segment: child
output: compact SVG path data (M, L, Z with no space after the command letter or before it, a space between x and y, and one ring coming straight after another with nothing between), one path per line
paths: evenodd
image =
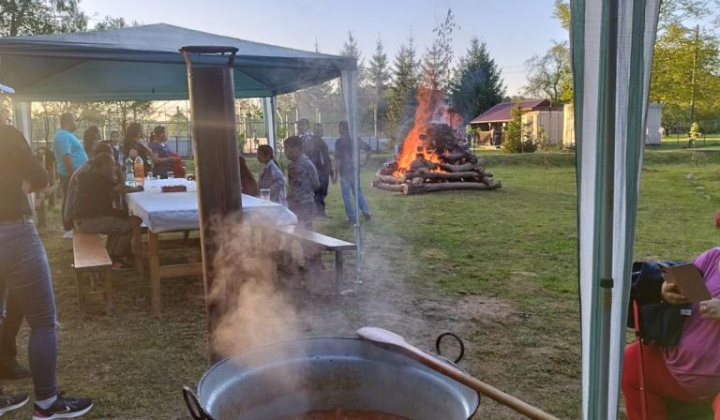
M312 229L313 221L315 210L314 193L320 186L319 178L316 168L307 156L302 151L303 144L301 138L297 136L291 136L284 141L284 151L285 155L291 162L288 167L289 189L287 200L291 211L298 217L299 225L306 229Z
M274 160L274 153L272 148L267 145L260 145L257 151L257 158L259 162L265 165L258 179L258 190L263 189L270 189L270 200L277 203L287 206L286 191L286 179L282 172Z

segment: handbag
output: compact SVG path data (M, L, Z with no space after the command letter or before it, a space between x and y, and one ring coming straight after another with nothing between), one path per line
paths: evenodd
M653 344L662 348L675 346L680 342L687 317L690 313L691 304L681 305L671 305L663 300L661 291L663 280L661 265L668 266L678 265L685 262L677 261L663 261L662 263L650 262L635 262L633 266L630 298L628 314L632 314L632 302L636 301L639 308L639 334L643 344ZM627 328L635 328L635 319L630 315L627 319Z

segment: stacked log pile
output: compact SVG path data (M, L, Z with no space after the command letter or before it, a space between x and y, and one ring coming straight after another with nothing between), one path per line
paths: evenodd
M459 145L459 141L455 139L449 126L441 124L432 126L427 135L421 137L425 146L417 150L415 159L403 173L398 166L397 162L390 162L384 165L378 172L372 186L380 189L402 193L406 195L418 194L430 192L454 190L493 190L501 187L501 182L493 179L493 174L487 171L483 162L469 150ZM427 156L431 156L433 161L428 160Z

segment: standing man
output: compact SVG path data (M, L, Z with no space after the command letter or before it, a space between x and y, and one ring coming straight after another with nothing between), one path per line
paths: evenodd
M111 148L113 157L116 162L121 166L124 164L124 156L122 150L120 146L121 140L121 136L119 132L113 129L110 134L110 139L108 142Z
M60 119L61 129L56 132L53 141L53 150L57 165L57 171L60 178L60 183L63 195L63 213L66 203L67 191L70 177L77 168L88 161L88 157L81 143L74 133L77 127L74 115L70 113L66 113L61 115ZM72 223L63 218L64 239L72 239Z
M313 135L309 141L304 144L303 150L316 168L319 177L320 187L316 190L314 199L316 207L315 212L316 217L323 218L331 218L326 213L325 197L327 197L330 178L333 172L332 162L329 153L328 147L323 138L324 131L322 124L314 124Z
M313 135L312 131L310 129L310 121L306 118L301 118L297 123L297 130L298 132L297 136L302 140L303 148L311 141L312 141Z
M355 204L352 198L355 193L355 172L356 170L353 159L353 151L348 122L346 121L341 121L338 126L340 134L340 138L335 142L335 153L337 169L335 173L340 175L342 195L347 218L349 222L354 223L356 219L356 213ZM371 214L361 187L358 185L357 189L358 193L357 198L360 210L365 220L370 222L371 218ZM371 149L368 144L360 139L360 148L369 153Z

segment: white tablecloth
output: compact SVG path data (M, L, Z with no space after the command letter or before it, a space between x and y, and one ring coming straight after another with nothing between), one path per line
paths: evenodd
M196 183L179 178L172 179L146 181L144 187L146 191L127 194L126 201L131 215L139 217L145 226L153 232L157 233L186 230L199 230L198 203ZM254 225L277 226L297 224L297 216L281 204L274 203L265 203L261 199L242 194L243 221ZM187 192L162 193L161 188L167 185L183 185L187 186Z

